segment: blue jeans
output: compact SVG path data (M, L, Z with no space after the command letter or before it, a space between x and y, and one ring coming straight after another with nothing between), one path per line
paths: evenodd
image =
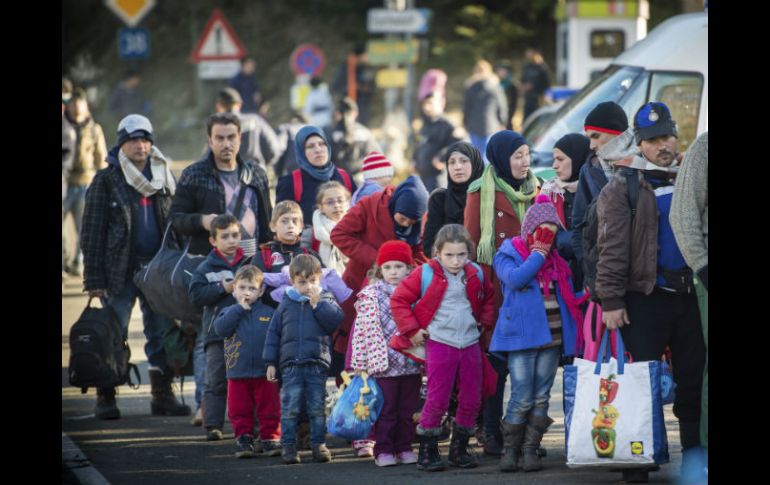
M543 349L530 349L508 353L508 367L511 377L511 394L504 420L510 424L520 424L525 423L530 412L535 416L546 417L549 405L550 393L556 374L561 353L560 346Z
M75 254L72 263L72 267L79 267L81 262L82 254L80 247L80 233L81 231L87 186L74 186L68 187L66 197L63 206L62 222L70 211L72 213L76 231L76 243Z
M118 294L110 295L106 300L106 305L111 307L115 312L122 327L124 336L127 334L131 313L137 298L139 299L140 307L142 313L144 332L146 339L145 350L150 366L158 368L165 372L168 368L165 351L163 345L163 337L168 328L172 325L172 321L168 318L155 312L151 309L144 296L134 284L133 280L129 280Z
M300 365L289 365L282 368L281 373L282 386L281 391L281 426L282 434L281 441L282 445L296 445L297 425L300 415L301 403L305 401L310 423L311 445L315 446L325 442L326 426L325 405L327 372L326 367L319 364L304 364Z
M206 367L206 356L204 343L205 341L205 335L203 331L199 330L196 337L195 346L193 352L193 363L194 379L196 387L195 392L195 400L198 408L200 408L205 385Z
M470 133L471 143L474 146L479 150L485 163L488 164L489 162L486 156L486 147L488 143L491 136L486 136Z

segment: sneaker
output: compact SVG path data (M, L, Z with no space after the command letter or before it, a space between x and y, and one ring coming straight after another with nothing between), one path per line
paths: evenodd
M190 421L192 426L196 426L197 427L202 425L202 409L198 408L194 416Z
M333 458L330 451L325 444L320 444L318 445L313 445L312 450L312 454L314 461L321 463L329 462Z
M373 457L374 453L373 446L369 445L365 445L363 446L357 450L357 456L360 457Z
M389 453L382 453L377 455L375 459L375 464L380 467L396 466L398 464L397 460L395 456Z
M410 450L411 451L405 451L397 454L397 458L399 463L406 464L412 464L417 463L418 459L417 454Z
M265 456L277 456L281 455L282 449L280 443L277 441L262 441L262 450Z
M208 430L207 429L206 440L207 441L216 441L223 440L224 438L222 431L219 429L213 428Z
M242 435L236 439L236 443L237 449L235 454L236 458L251 458L255 456L253 444L254 440L252 436L248 435Z

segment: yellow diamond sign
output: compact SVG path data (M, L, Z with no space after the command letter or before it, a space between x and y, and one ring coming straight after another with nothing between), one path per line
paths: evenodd
M105 0L105 5L111 10L127 24L131 27L135 27L149 12L155 6L156 0Z

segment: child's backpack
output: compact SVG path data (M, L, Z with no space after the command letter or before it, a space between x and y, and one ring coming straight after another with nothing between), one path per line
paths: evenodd
M596 281L598 257L598 250L597 246L598 234L597 195L590 203L587 208L585 219L581 226L575 229L582 231L583 258L582 262L584 277L584 285L589 287L590 297L593 301L599 301L596 295L595 285ZM640 185L638 175L638 170L622 167L621 174L625 177L628 188L628 194L632 220L635 215L639 194L639 189Z
M139 388L130 380L130 371L133 370L139 384L141 381L137 366L129 363L130 349L114 310L108 307L99 308L91 307L92 296L79 318L71 328L69 337L70 355L68 371L70 384L81 389L85 394L89 387L106 388L116 387L127 382L132 388Z
M303 189L303 185L301 171L300 169L295 169L292 173L293 180L294 202L300 203L302 197ZM345 170L341 168L337 168L342 178L343 184L347 190L351 193L353 192L352 188L352 184L350 176Z

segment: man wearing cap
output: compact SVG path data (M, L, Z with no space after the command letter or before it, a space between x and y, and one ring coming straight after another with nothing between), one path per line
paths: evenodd
M171 387L173 375L167 364L163 343L163 335L172 323L167 317L154 313L133 281L134 274L151 260L160 247L176 185L167 160L154 143L153 129L149 119L133 113L119 122L117 143L107 155L107 167L97 172L86 195L81 238L84 257L84 288L91 297L100 297L103 303L114 310L125 334L135 300L139 299L147 341L145 348L149 363L149 374L152 390L151 410L153 415L183 416L190 414L190 408L177 402ZM116 404L114 388L98 388L95 414L98 419L116 419L121 416Z
M276 133L266 120L256 113L245 113L241 111L243 104L242 97L235 88L227 87L219 91L215 105L215 113L233 113L239 118L241 125L241 142L238 154L245 160L252 160L258 163L265 169L273 163L280 152L278 139Z
M577 190L575 194L572 211L572 227L576 228L572 233L572 248L578 265L582 266L583 250L582 226L585 219L588 206L597 196L612 175L612 166L600 156L599 151L605 144L625 131L628 127L628 120L625 112L618 104L609 101L598 104L587 116L584 125L585 135L589 138L591 151L587 161L582 166L580 170ZM582 274L579 274L581 281L574 281L576 288L583 287Z
M683 470L700 447L699 422L701 411L701 387L705 357L705 346L700 324L700 315L692 275L677 245L669 220L677 161L677 127L666 104L653 101L641 107L634 116L633 143L637 146L635 155L614 163L619 167L597 199L597 215L600 229L597 242L598 254L596 289L603 311L602 320L609 329L620 329L626 347L635 361L658 361L668 346L671 351L676 394L673 411L679 421L680 437L683 453ZM648 469L624 470L624 481L646 482ZM629 201L631 177L638 177L638 196L634 214ZM629 130L616 140L620 145L631 139Z
M335 165L351 174L357 185L360 185L363 180L361 173L363 159L366 154L374 151L381 152L382 150L371 131L365 126L357 121L358 113L358 104L350 98L344 98L339 104L335 116L337 123L333 129L327 132L327 137L332 143L332 152Z

